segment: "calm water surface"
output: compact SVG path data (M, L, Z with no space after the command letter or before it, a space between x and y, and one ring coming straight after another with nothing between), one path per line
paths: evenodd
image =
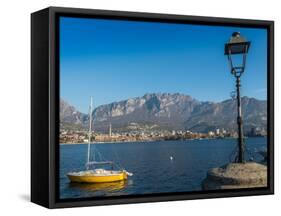
M92 144L92 149L97 150L96 157L99 159L100 154L105 160L112 160L120 166L128 171L133 173L134 175L124 182L97 184L76 184L70 183L66 175L69 172L74 171L85 170L85 165L87 148L87 144L72 145L60 145L60 198L77 198L101 196L107 196L139 194L146 194L168 192L196 191L201 190L201 182L206 176L206 172L211 168L224 165L230 161L230 156L238 142L234 139L211 139L209 140L168 141L150 142L116 143ZM254 160L259 161L263 159L255 152L257 150L266 148L266 138L247 138L246 145ZM172 155L173 160L169 159Z

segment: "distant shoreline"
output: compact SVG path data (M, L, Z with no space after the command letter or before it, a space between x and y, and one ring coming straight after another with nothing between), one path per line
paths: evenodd
M128 141L116 141L96 142L91 142L91 144L104 144L121 143L134 143L141 142L139 143L147 142L151 142L168 141L185 141L202 140L209 140L226 139L238 139L234 137L226 137L224 138L207 138L195 139L177 140L146 140ZM85 142L81 143L59 143L59 145L79 145L88 144L88 142ZM250 138L264 138L267 136L258 136L254 137L244 137L245 139Z
M194 139L178 140L146 140L130 141L115 141L99 142L91 142L91 144L104 144L121 143L129 143L132 142L130 143L142 142L140 143L147 142L151 142L168 141L186 141L201 140L222 139L238 139L233 137L232 137L229 137L225 138L208 138ZM85 142L81 143L61 143L58 145L77 145L88 144L88 142Z
M137 142L151 142L162 141L160 140L140 140L136 141L111 141L101 142L103 141L97 142L91 142L91 144L105 144L118 143L122 143ZM60 145L77 145L84 144L88 144L88 142L83 142L81 143L60 143Z

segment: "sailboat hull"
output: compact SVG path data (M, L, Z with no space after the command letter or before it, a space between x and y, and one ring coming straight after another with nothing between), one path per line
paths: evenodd
M74 173L70 173L67 175L69 179L71 182L84 183L99 183L114 182L126 180L128 176L127 175L126 171L112 172L108 171L103 173L98 173L86 171L80 171L82 172Z

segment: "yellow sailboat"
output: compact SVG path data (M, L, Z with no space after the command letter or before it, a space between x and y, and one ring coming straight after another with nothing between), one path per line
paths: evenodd
M82 183L102 183L115 182L127 180L128 176L132 176L133 174L123 169L124 170L113 170L114 164L112 161L90 161L90 157L92 130L92 96L91 98L90 106L89 119L89 129L88 146L87 157L86 170L81 171L77 172L71 172L67 174L67 176L71 182ZM102 165L111 165L111 169L109 170L107 169L97 168L95 167L100 166ZM89 168L93 167L93 169Z

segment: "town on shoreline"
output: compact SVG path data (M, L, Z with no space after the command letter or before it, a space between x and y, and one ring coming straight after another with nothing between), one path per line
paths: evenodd
M233 130L229 131L224 129L219 129L219 128L214 131L210 131L206 133L202 133L194 132L187 130L186 131L180 130L176 130L168 131L170 130L154 131L142 131L120 132L112 132L110 127L108 133L94 132L92 134L91 142L96 143L109 143L132 142L147 142L158 141L181 140L208 139L236 138L238 137L237 132ZM89 139L88 138L89 135L87 130L69 130L61 129L59 139L60 144L79 144L88 143ZM257 128L253 128L245 135L249 137L262 137L267 136L266 130Z

